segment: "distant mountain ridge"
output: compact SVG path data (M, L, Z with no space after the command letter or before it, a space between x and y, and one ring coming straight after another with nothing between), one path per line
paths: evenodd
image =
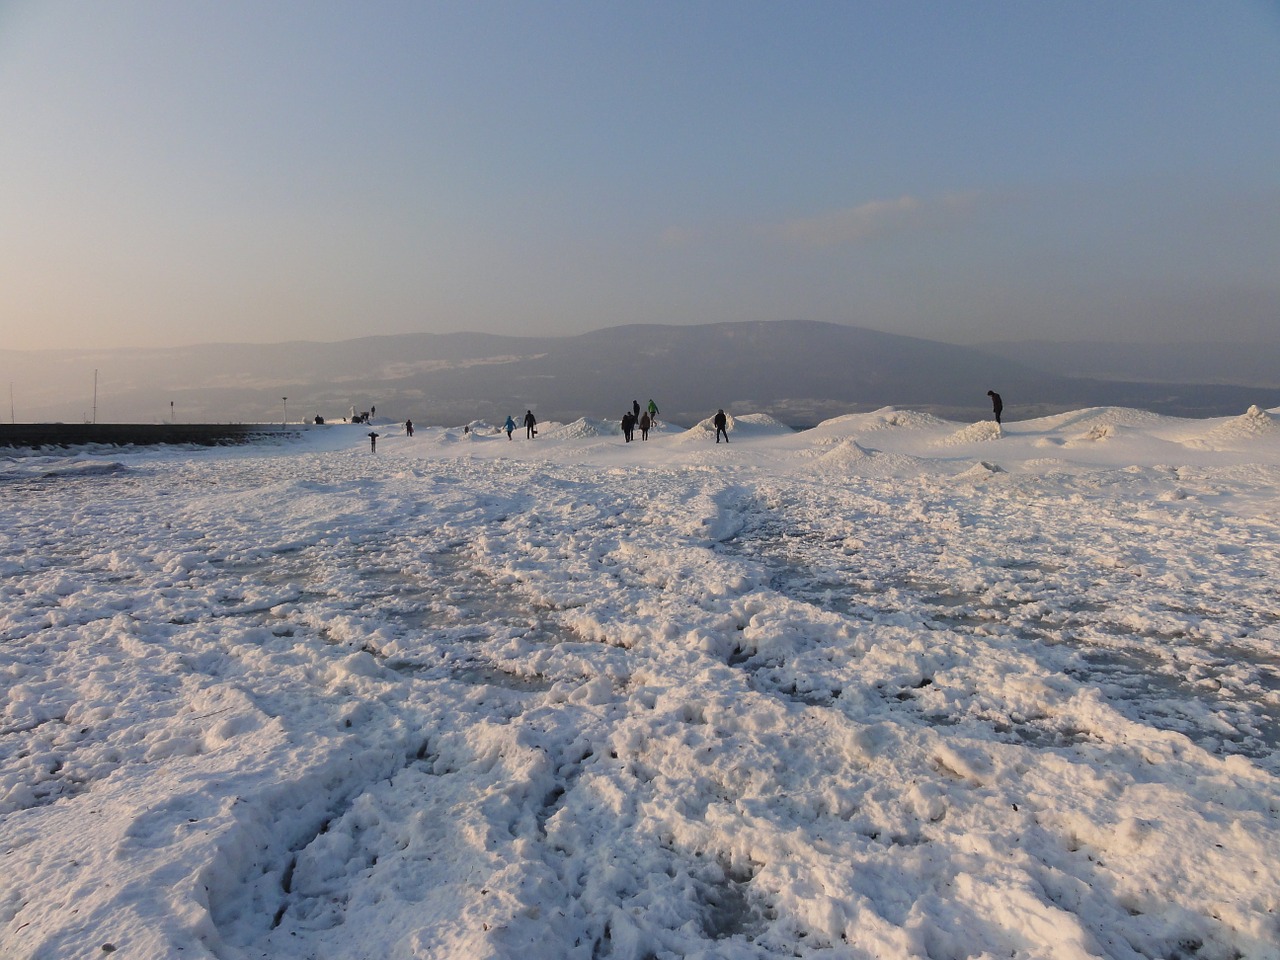
M1280 389L1219 384L1161 384L1062 376L1031 361L1054 357L1052 344L1017 359L990 351L837 324L795 320L678 326L652 324L614 327L568 337L520 337L478 333L412 334L360 338L336 343L212 344L178 348L22 352L0 350L0 372L14 384L16 417L24 421L76 421L90 417L97 370L97 421L265 422L322 415L329 419L377 407L377 414L427 424L457 424L480 418L495 422L533 408L540 418L567 421L584 416L618 418L632 401L654 399L667 420L693 423L717 409L768 413L787 423L806 426L843 413L889 406L911 407L958 419L977 419L990 413L985 391L995 389L1005 397L1008 420L1086 406L1123 404L1187 417L1240 413L1251 404L1280 406Z

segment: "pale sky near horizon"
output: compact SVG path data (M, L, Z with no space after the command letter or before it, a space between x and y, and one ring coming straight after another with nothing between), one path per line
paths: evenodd
M1247 0L763 2L328 2L0 0L0 347L24 349L324 340L418 331L568 334L624 324L811 318L969 344L999 338L1273 341L1280 333L1280 3Z

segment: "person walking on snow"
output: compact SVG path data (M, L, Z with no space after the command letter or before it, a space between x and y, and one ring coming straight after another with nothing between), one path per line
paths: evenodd
M727 431L727 419L723 409L719 409L713 420L714 425L716 429L716 443L719 443L721 434L723 434L725 443L729 442Z
M991 398L994 416L997 425L1001 425L1001 418L1003 407L1002 399L999 394L989 389L986 394Z
M656 427L658 422L658 417L659 411L653 399L651 397L648 402L647 409L652 427Z
M413 423L411 419L407 419L405 423L405 428L407 436L411 438L414 432Z
M621 422L621 427L624 437L624 441L628 443L632 441L635 422L633 415L630 411L626 411L622 417Z
M526 428L526 439L533 439L537 435L536 426L536 417L532 414L531 410L527 410L526 414L523 421Z
M646 412L641 415L639 422L639 426L641 433L641 439L646 442L648 438L648 433L652 424L650 413Z
M516 425L512 417L508 415L505 422L504 428L508 436L509 442L512 438L512 434L516 426Z

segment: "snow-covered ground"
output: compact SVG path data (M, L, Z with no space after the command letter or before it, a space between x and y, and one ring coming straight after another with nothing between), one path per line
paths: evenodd
M0 957L9 958L546 958L809 957L1280 958L1280 416L1263 411L1203 422L1103 407L1029 422L960 424L898 409L844 417L797 434L763 416L737 418L728 445L713 443L710 422L624 445L613 422L544 423L534 442L496 432L384 427L376 454L361 426L312 427L300 440L233 449L105 451L0 458L0 678Z

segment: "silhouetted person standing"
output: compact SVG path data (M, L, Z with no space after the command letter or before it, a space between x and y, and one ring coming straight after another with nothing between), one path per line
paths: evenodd
M526 439L533 439L536 435L536 417L532 414L531 410L527 410L526 414L523 421L526 428Z
M712 420L716 429L716 443L719 443L721 434L723 434L725 443L729 442L727 431L727 419L723 409L720 409Z
M1000 426L1003 407L1002 399L999 394L989 389L986 394L991 398L994 416L996 423Z
M630 411L626 411L621 420L621 428L624 436L624 440L628 443L632 441L635 422L633 415Z
M371 452L376 452L376 441L380 435L375 432L370 432L369 436L371 443Z
M639 422L639 426L641 433L641 437L642 441L647 441L648 437L648 433L652 424L651 417L647 411L641 415Z
M408 437L412 437L414 432L413 423L411 419L407 419L405 425L406 433Z

